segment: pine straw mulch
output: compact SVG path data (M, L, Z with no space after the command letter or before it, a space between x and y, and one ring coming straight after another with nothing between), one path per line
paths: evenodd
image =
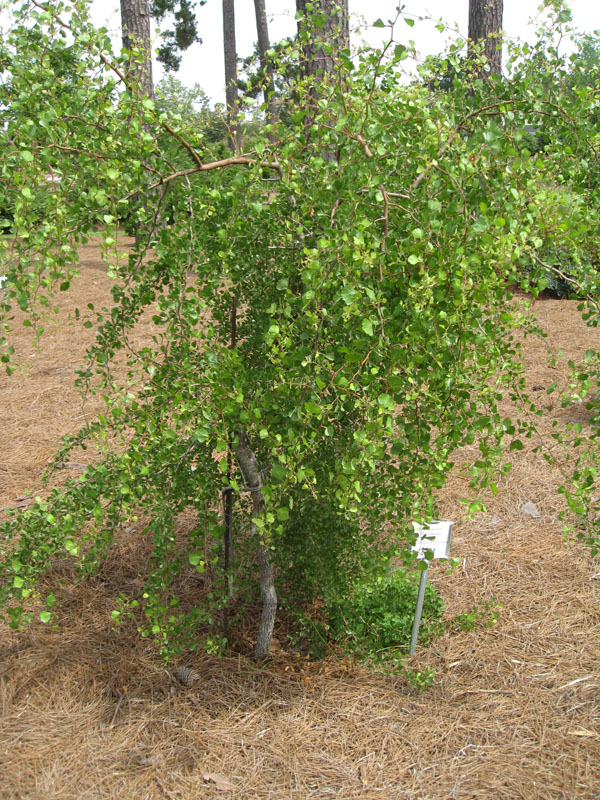
M444 518L456 520L453 552L462 565L450 573L438 563L429 574L444 598L449 618L495 599L502 605L496 626L450 631L428 649L419 649L411 664L436 669L435 687L419 695L400 677L376 674L339 659L310 662L291 652L280 629L278 652L268 664L258 665L241 655L220 660L202 654L180 659L200 675L190 688L183 687L163 665L152 645L138 637L130 622L117 632L108 617L125 582L135 580L141 555L135 540L123 540L101 574L87 583L74 582L68 567L59 564L47 580L64 582L60 629L52 631L38 623L20 635L0 628L0 798L25 800L129 798L185 800L200 798L414 798L419 800L568 798L594 800L600 795L600 567L580 545L563 541L560 520L559 474L527 449L514 455L512 472L500 482L498 496L486 498L488 513L469 523L459 502L466 485L460 474L453 476L440 499ZM67 324L70 296L38 353L23 330L17 348L26 366L10 379L0 378L0 507L16 505L36 485L62 434L76 429L101 406L96 396L83 405L71 382L89 334ZM526 341L528 383L540 393L555 379L565 380L566 369L548 366L548 354L561 348L567 357L580 357L589 346L598 347L598 332L584 327L572 301L542 300L536 310L549 339ZM74 305L101 304L110 284L93 242L82 251L85 264ZM548 436L550 421L587 423L584 407L551 408L543 435ZM535 502L541 514L536 520L520 512L522 503Z

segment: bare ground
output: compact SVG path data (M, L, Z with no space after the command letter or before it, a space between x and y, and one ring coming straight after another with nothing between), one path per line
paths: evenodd
M185 800L200 798L377 798L435 800L564 798L595 800L600 796L600 567L579 544L564 542L560 520L559 474L528 448L513 457L514 469L500 484L497 496L486 498L488 513L468 522L459 498L466 492L464 478L453 476L442 496L443 518L456 520L453 556L462 558L460 567L450 573L440 564L429 571L451 617L495 598L502 606L496 626L447 633L429 649L418 649L411 666L435 668L435 687L418 694L400 677L376 674L340 660L305 661L287 649L283 635L277 657L262 667L241 656L222 659L193 654L181 661L199 672L199 679L187 690L175 681L150 643L139 638L130 625L117 632L108 618L124 581L134 579L138 545L125 540L95 580L76 584L68 571L52 578L64 581L60 629L53 631L38 623L19 635L0 627L0 799L23 800L131 798ZM83 402L71 383L90 334L67 323L70 309L106 301L110 284L96 246L90 243L83 251L84 268L75 295L63 296L59 321L50 325L40 352L33 347L25 329L17 336L17 349L25 366L10 378L0 377L0 507L15 506L38 482L62 435L75 430L100 407L98 397ZM565 380L566 368L550 368L547 355L561 348L567 357L581 357L588 347L600 347L599 332L584 326L572 301L542 300L536 309L547 340L526 340L528 386L540 392L555 380ZM547 398L549 417L542 433L547 438L550 421L587 423L584 407L552 408ZM536 503L541 515L535 520L519 511L525 501Z

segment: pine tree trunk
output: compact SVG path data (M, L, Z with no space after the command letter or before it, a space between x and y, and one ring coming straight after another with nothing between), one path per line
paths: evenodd
M502 30L503 6L503 0L469 0L469 20L468 25L469 55L472 55L472 45L484 40L484 53L489 63L492 73L501 74L502 64L501 34Z
M301 50L301 69L305 76L319 76L332 75L335 64L332 54L327 52L325 45L332 44L334 51L345 48L349 46L348 0L312 0L312 13L322 12L326 23L316 31L310 26L309 16L311 12L307 12L307 4L311 4L309 0L296 0L296 10L303 15L304 19L298 19L298 28ZM309 33L309 40L305 41L304 33ZM313 37L316 32L318 38L315 42Z
M235 17L234 0L223 0L223 33L226 95L227 121L231 134L230 145L234 151L239 144L239 135L237 121L238 100L237 77L237 55L235 31Z
M315 113L317 113L318 81L335 82L337 77L335 73L336 64L335 56L338 51L349 47L348 0L311 0L295 0L298 17L298 38L300 45L300 66L303 77L316 79L309 89L309 95L312 100ZM332 162L336 161L336 153L332 150L321 153L325 161ZM320 14L324 21L322 25L314 26L310 14ZM306 131L310 131L314 120L309 112L305 117ZM307 10L308 5L312 5L312 11Z
M131 53L138 48L143 55L143 61L132 60L126 73L127 79L133 89L148 97L154 97L150 24L149 0L121 0L122 41L123 49ZM146 224L142 225L135 224L135 238L138 243L144 241L150 232L150 226ZM139 201L141 207L148 211L149 203L148 198L141 194ZM144 124L145 131L149 131L151 126Z
M275 110L273 95L274 87L272 66L269 63L266 54L270 47L270 43L266 13L265 0L254 0L257 30L257 34L259 58L261 67L266 73L266 77L264 87L264 98L268 111L268 120L273 119Z
M251 528L251 536L257 540L255 555L260 572L260 586L263 604L255 648L255 657L259 660L263 660L269 656L277 607L277 597L274 579L274 571L268 548L256 526L253 522ZM252 519L261 518L264 514L264 500L261 489L262 485L261 473L254 453L251 448L246 432L242 432L235 453L247 487L251 491L252 501Z
M128 77L132 83L133 87L149 97L153 96L152 60L149 5L148 0L121 0L122 40L123 48L130 52L138 48L143 52L143 63L134 63L128 72Z

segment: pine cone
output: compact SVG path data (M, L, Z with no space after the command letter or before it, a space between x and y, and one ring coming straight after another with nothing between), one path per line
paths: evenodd
M199 678L199 675L193 668L182 666L176 669L174 673L174 677L184 686L189 688L193 685L195 681Z

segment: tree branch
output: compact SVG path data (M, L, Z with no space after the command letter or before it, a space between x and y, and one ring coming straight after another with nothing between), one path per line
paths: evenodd
M269 168L277 171L281 174L282 171L280 165L276 162L265 162L244 156L233 156L228 158L208 163L182 170L174 172L169 175L164 177L147 187L146 191L151 191L162 186L165 186L177 178L184 177L201 172L205 172L237 165L246 166L251 166L258 165L264 168ZM125 200L139 193L139 189L124 196L121 200Z
M138 89L134 83L128 80L124 72L117 66L110 61L99 49L95 54L106 67L116 74L129 91L139 99L144 97L143 93ZM179 141L200 168L202 165L202 161L195 149L187 140L183 135L175 131L169 123L159 120L159 124L171 135ZM45 6L37 0L31 0L32 4L45 13L49 13L56 22L64 29L74 35L70 25L62 20L55 12ZM90 53L93 53L91 44L86 47Z

